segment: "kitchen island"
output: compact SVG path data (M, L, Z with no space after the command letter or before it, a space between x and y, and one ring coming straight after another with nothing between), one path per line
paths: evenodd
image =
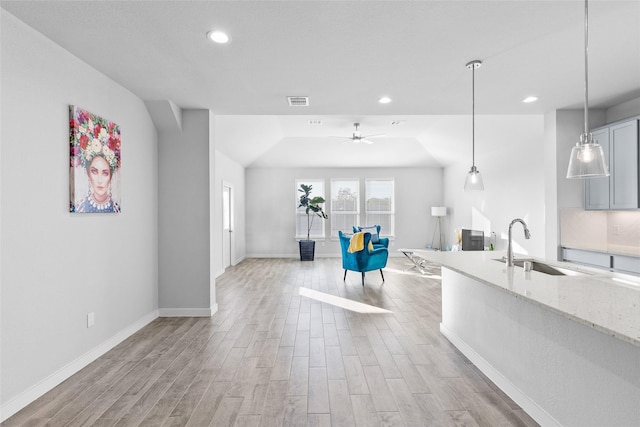
M574 426L640 426L640 278L561 262L548 263L564 275L551 275L534 271L526 272L520 267L508 267L499 260L505 252L439 252L415 250L415 255L442 265L442 314L441 331L458 349L541 425Z

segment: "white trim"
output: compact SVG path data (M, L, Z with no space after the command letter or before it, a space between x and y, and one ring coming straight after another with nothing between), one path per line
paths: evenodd
M222 195L224 196L225 187L229 189L229 227L227 233L229 233L229 247L225 248L225 242L224 234L226 229L224 227L224 218L225 214L224 210L224 197L222 200L222 232L221 247L222 251L221 256L222 273L227 267L224 261L224 255L227 249L229 253L229 266L233 266L233 260L235 244L235 239L233 231L235 228L235 186L230 182L223 179L222 182ZM216 278L219 274L215 276Z
M517 387L467 344L463 340L441 323L440 324L440 332L478 368L483 373L495 384L502 390L530 416L542 426L553 426L562 427L562 425L534 401Z
M2 405L0 409L0 422L4 421L46 393L51 390L76 373L106 353L120 343L150 323L158 317L158 310L154 310L128 326L113 336L34 385Z
M300 258L300 255L297 251L296 253L278 254L247 254L246 258L293 258ZM314 258L341 258L341 253L329 254L318 254L317 251L314 255Z
M208 308L159 308L159 316L162 317L210 317L217 312L218 308L217 303L213 306Z
M300 255L299 253L277 254L268 254L249 254L243 259L262 258L298 258L299 260ZM314 258L341 258L341 253L329 253L323 254L315 253ZM389 248L389 258L400 258L404 256L399 253L393 253Z

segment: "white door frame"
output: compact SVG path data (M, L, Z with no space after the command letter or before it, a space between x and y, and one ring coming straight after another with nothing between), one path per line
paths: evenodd
M233 257L234 237L233 233L234 225L234 192L233 185L226 181L222 181L222 193L223 197L222 204L222 220L222 262L223 270L232 265L233 265ZM226 199L225 194L228 194L228 203L225 203ZM225 219L229 219L226 222Z

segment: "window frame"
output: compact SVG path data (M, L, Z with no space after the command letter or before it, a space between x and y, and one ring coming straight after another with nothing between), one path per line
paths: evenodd
M356 222L351 226L355 226L359 224L361 217L361 178L331 178L329 187L330 191L330 197L329 201L330 205L329 214L331 236L338 235L338 229L334 229L334 226L338 223L337 216L342 215L355 215ZM356 191L356 201L355 205L356 209L355 211L338 211L334 209L334 183L338 182L345 182L353 184ZM348 233L352 233L352 228L344 229L341 231Z
M388 237L394 237L395 233L395 178L364 178L364 190L365 196L363 201L364 205L364 218L366 225L375 225L368 223L369 219L369 215L389 215L389 221L390 227L381 227L381 236ZM391 183L390 206L390 211L369 211L368 209L369 191L368 182L385 181Z

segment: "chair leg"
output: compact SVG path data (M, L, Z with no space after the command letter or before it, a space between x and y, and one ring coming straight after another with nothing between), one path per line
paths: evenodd
M363 272L361 273L362 277L362 286L364 286L364 284L365 272Z
M345 269L343 280L344 281L346 281L347 270Z
M381 268L380 271L382 277L383 283L385 281L383 273L383 271Z

